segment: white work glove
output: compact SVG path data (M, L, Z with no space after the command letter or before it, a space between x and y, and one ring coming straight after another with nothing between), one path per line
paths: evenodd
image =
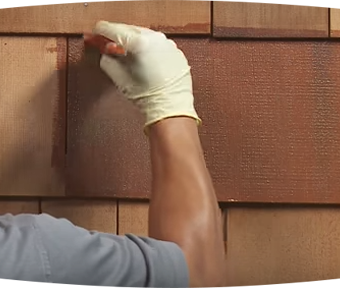
M94 29L93 34L101 35L113 41L127 52L127 56L120 56L114 57L106 55L102 55L100 65L102 69L112 80L123 94L139 108L146 118L145 128L152 124L169 117L184 116L196 119L198 124L201 122L194 108L194 100L192 86L191 69L185 56L172 40L167 39L163 33L158 32L145 28L123 24L111 23L104 21L99 21Z

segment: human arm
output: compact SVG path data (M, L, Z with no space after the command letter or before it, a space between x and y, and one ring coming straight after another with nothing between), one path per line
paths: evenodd
M151 203L149 213L149 236L161 240L171 241L178 244L182 249L186 257L189 269L191 286L220 286L224 284L224 252L220 219L220 213L212 184L205 163L195 121L189 118L170 118L155 124L150 129L150 138L153 181Z
M149 236L153 238L176 243L182 250L186 258L190 276L190 286L216 286L223 285L224 260L221 218L213 186L204 159L198 133L197 124L200 120L194 108L190 68L183 53L176 47L175 43L167 39L163 34L139 27L101 22L96 27L95 32L112 40L130 52L130 60L114 59L104 55L101 62L101 67L117 85L126 97L139 107L146 119L145 128L150 141L152 170L152 188L149 223ZM133 72L133 77L125 71Z

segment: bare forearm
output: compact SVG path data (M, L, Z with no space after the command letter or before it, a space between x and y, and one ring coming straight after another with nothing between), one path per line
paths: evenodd
M220 214L212 183L206 167L197 130L197 126L195 120L183 117L164 120L150 127L150 137L152 168L153 179L149 223L149 236L161 240L171 241L178 244L182 248L191 267L196 267L191 272L191 286L216 286L221 284L221 270L224 261L223 252L223 244Z

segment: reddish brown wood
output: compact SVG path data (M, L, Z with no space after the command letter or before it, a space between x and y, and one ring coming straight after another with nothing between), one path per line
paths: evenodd
M34 198L26 199L21 198L17 197L16 199L11 198L11 199L2 198L0 201L0 215L3 215L8 213L14 215L25 213L35 214L39 214L39 200Z
M338 93L340 86L340 43L313 42L239 41L211 42L204 39L176 39L177 43L187 56L192 67L197 109L203 120L203 126L200 131L207 161L216 189L219 200L229 202L283 202L306 203L340 203L340 113L340 100ZM102 93L109 85L94 67L88 70L77 65L70 70L69 87L69 146L68 154L70 178L68 193L74 195L95 195L128 198L148 198L150 177L147 141L142 132L142 122L135 110L112 90ZM70 45L69 59L75 63L82 47L76 39ZM88 66L98 67L97 56Z
M94 51L85 52L82 39L75 38L69 40L68 112L68 151L67 159L68 167L67 194L83 196L104 196L123 197L146 198L149 191L150 175L149 171L150 167L147 138L143 133L143 119L135 107L120 95L104 73L99 69L99 54Z
M199 40L186 41L179 42L188 57L193 69L197 108L204 124L201 134L207 160L215 185L219 200L234 202L283 202L306 203L340 203L340 100L339 96L340 80L340 47L339 43L311 42L251 42L231 41L210 43Z
M13 8L0 10L0 33L59 33L80 34L92 30L97 21L104 20L112 22L123 23L147 27L167 33L184 34L210 34L211 27L210 20L211 11L210 10L211 5L210 1L107 1L94 3L89 2L85 3L74 3Z
M278 38L288 37L289 38L328 37L329 29L329 12L327 8L286 5L261 3L251 3L214 1L213 4L213 33L214 37L234 37L238 38L242 37L261 38L261 37Z

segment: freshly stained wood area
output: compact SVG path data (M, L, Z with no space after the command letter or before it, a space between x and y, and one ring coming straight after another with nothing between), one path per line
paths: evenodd
M176 41L187 56L192 69L196 107L204 122L200 132L208 167L211 173L219 200L229 202L340 203L340 97L340 43L313 42L243 41L230 41L212 42L208 40L188 39Z
M64 72L66 56L66 40L62 38L8 37L0 37L0 136L0 195L58 196L64 194L63 183L64 155L65 151L65 125L66 99L65 86L66 76Z
M124 23L143 26L169 33L192 34L205 34L210 33L210 1L119 1L111 2L87 3L87 6L81 3L39 6L4 9L0 9L0 32L41 33L82 33L85 31L91 31L97 21L102 20L113 22Z
M132 233L138 236L148 236L148 214L149 204L148 202L132 201L119 201L118 206L118 234L123 235Z
M75 225L90 230L108 233L117 233L117 202L114 200L89 200L43 200L41 206L42 213L49 214L57 218L64 218L70 221Z
M187 56L192 69L197 110L204 121L200 133L209 169L213 178L219 201L228 202L327 203L340 203L340 146L340 100L338 96L340 85L340 43L313 42L229 41L216 42L202 39L174 39ZM151 176L147 138L143 135L142 128L143 120L138 112L117 93L105 76L96 70L99 55L86 53L85 61L80 61L79 56L83 48L80 40L72 39L69 48L69 77L68 168L67 195L128 198L149 198Z
M272 208L263 206L258 208L228 208L228 215L227 229L228 237L228 247L226 273L228 286L261 285L334 279L340 277L340 248L339 244L340 236L340 209L328 207L300 208L289 207L283 208Z
M326 8L273 4L253 3L227 2L217 1L213 3L213 36L218 37L299 37L303 38L308 37L328 37L328 9Z
M99 69L99 54L90 52L84 54L83 39L70 39L69 44L68 105L68 147L67 164L68 168L67 195L88 196L105 196L128 198L147 198L150 191L150 162L148 141L143 132L143 118L137 109L120 95L107 76Z
M340 9L337 9L333 8L331 9L330 10L330 17L331 37L340 37Z
M14 200L10 200L2 199L0 201L0 215L3 215L8 213L11 214L15 215L25 213L34 214L38 214L39 212L39 199L23 200L18 199Z

